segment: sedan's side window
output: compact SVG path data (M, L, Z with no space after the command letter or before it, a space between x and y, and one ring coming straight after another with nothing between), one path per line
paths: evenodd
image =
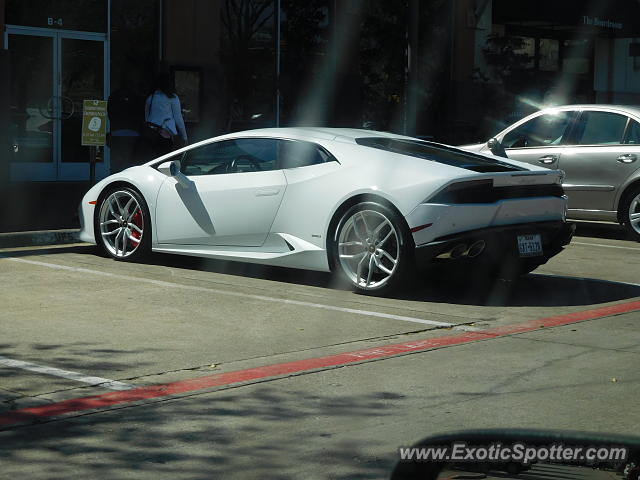
M630 119L629 125L627 131L626 138L624 143L637 145L640 144L640 123Z
M216 142L201 146L187 151L183 156L181 162L182 173L189 176L267 171L276 169L277 147L277 140L260 138L243 138Z
M290 140L282 140L279 142L278 155L279 169L285 169L302 167L324 163L333 159L326 151L317 145L309 142Z
M543 146L560 145L569 125L574 115L574 112L559 112L555 113L545 114L536 117L508 132L503 138L501 142L505 149L514 148L540 147Z
M579 120L576 125L575 132L573 136L577 145L614 145L622 143L627 121L627 117L623 115L607 112L590 111L582 113Z

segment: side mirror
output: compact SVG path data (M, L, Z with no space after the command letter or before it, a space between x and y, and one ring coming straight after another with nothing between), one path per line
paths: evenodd
M175 177L179 172L180 174L181 165L180 161L176 160L168 161L161 164L157 167L158 171L168 176Z
M172 161L168 161L161 164L157 167L158 171L166 175L174 178L178 183L184 187L189 187L194 183L186 177L181 171L181 163L177 159Z
M487 146L493 155L499 156L503 157L508 158L508 157L504 148L498 139L494 137L495 138L491 138L487 143Z

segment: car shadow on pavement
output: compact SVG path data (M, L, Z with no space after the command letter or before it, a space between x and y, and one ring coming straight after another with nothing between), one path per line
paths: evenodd
M469 276L469 272L440 272L428 270L416 276L414 281L408 282L409 286L385 297L402 300L487 306L531 306L535 307L592 305L640 297L640 285L586 278L556 276L552 275L530 274L512 282L497 280L488 282L486 278ZM350 285L338 277L327 273L233 262L229 262L168 255L155 255L150 263L158 263L176 268L193 269L279 282L345 291L351 291Z
M607 239L620 240L631 240L626 230L622 225L616 224L601 223L593 222L580 221L575 222L576 226L575 236Z
M512 282L491 280L468 271L454 272L439 268L425 271L415 275L405 288L385 297L401 300L485 306L524 307L540 307L592 305L640 297L640 285L589 278L569 277L532 273ZM143 263L187 271L194 270L263 280L294 285L307 286L348 292L352 289L347 282L338 276L323 272L208 259L179 255L154 253ZM39 249L5 252L14 257L26 257L50 254L72 253L103 256L95 246L76 245L52 249Z
M640 285L586 278L569 277L531 273L515 281L494 280L489 282L482 278L441 277L425 280L423 284L397 295L395 298L418 301L485 306L521 307L550 307L592 305L630 299L640 297Z

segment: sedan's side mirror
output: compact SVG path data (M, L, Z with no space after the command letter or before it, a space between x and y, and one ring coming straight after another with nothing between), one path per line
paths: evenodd
M177 159L172 161L168 161L161 164L157 167L158 171L166 175L174 178L178 183L184 187L190 187L193 182L186 177L181 171L181 163Z
M501 143L496 137L492 138L487 142L487 146L493 155L499 156L503 157L508 158L507 154L504 148Z

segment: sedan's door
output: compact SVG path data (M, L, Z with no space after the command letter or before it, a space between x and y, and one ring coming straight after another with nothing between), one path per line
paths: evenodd
M509 158L528 163L553 169L557 169L561 157L565 149L564 141L577 112L573 111L559 111L557 112L538 115L508 131L499 139Z
M280 205L286 186L286 179L282 170L277 168L277 140L266 138L242 138L215 142L188 150L181 159L181 170L193 183L187 187L182 186L172 177L168 177L161 187L158 195L155 222L158 243L166 244L260 247L264 243Z
M566 174L564 187L569 197L569 210L584 210L613 211L617 191L631 173L640 168L640 125L625 115L603 111L583 111L572 133L572 146L566 150L560 161L559 166Z

